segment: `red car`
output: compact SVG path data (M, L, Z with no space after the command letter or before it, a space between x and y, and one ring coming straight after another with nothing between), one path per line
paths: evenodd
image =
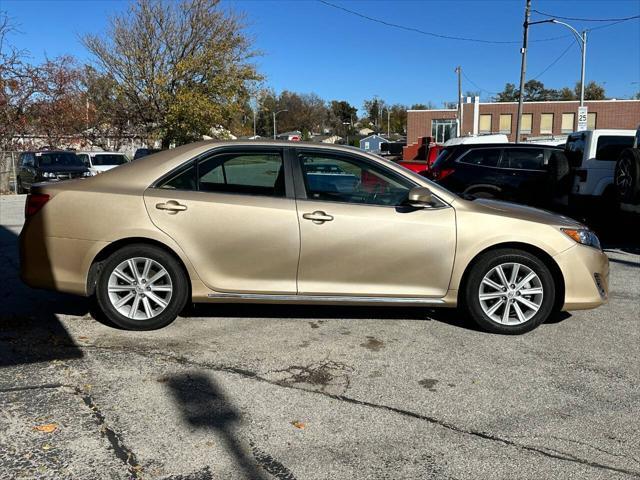
M415 172L420 173L428 171L436 159L443 147L434 142L431 137L422 137L417 145L409 147L405 147L403 154L403 160L399 161L398 164Z

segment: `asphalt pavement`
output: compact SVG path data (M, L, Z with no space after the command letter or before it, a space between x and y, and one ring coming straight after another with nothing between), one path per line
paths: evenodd
M611 261L611 302L600 309L559 315L526 335L513 337L480 333L457 312L416 308L212 305L199 307L161 331L126 332L94 320L88 299L30 289L19 282L16 239L21 227L24 197L0 197L0 479L215 479L599 479L640 478L640 247L629 245L607 250Z

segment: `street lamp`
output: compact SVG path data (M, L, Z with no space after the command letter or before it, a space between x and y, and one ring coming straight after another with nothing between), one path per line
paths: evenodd
M583 107L584 105L585 73L586 59L587 33L587 30L585 30L580 34L575 28L568 24L564 22L559 21L555 19L552 19L548 22L551 23L562 25L571 30L572 33L581 46L582 62L581 60L580 100L580 106Z
M276 118L277 114L288 111L287 109L283 109L275 112L273 112L273 138L275 141L276 137Z
M520 141L521 124L523 100L523 92L525 76L526 55L528 39L528 29L530 25L549 23L559 24L567 28L571 31L581 48L581 60L580 99L580 103L579 116L584 106L585 74L586 61L587 29L580 33L572 26L556 19L549 19L531 22L529 20L531 0L527 0L525 14L523 46L521 50L522 56L522 62L520 84L520 90L518 102L518 113L516 133L516 144ZM580 129L580 117L577 124Z

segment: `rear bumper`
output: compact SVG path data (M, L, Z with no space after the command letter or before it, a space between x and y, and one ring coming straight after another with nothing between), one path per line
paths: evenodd
M594 248L576 245L554 257L563 275L565 283L565 299L562 310L574 310L595 308L607 302L609 293L609 260L605 253Z
M44 226L37 216L31 221L27 221L19 237L20 265L21 278L24 283L35 288L40 288L80 295L87 296L87 274L92 261L95 256L108 243L84 240L46 236Z

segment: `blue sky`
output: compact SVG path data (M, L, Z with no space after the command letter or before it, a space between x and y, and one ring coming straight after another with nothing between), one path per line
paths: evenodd
M507 81L518 83L520 63L520 44L496 45L441 39L401 30L372 22L313 0L288 1L274 0L225 0L225 6L245 13L256 48L264 53L255 61L267 79L266 83L277 91L286 89L301 92L314 92L326 99L345 99L360 109L364 99L377 95L389 102L409 104L431 101L439 106L456 98L457 82L454 67L460 64L468 78L463 78L463 90L484 89L483 98L501 90ZM328 0L332 3L389 22L441 34L504 41L521 42L524 0L485 1L481 0L417 1L362 1ZM108 16L126 9L128 1L122 0L0 0L0 9L7 11L22 31L11 39L16 45L30 51L35 61L64 54L72 54L83 60L89 59L78 39L83 33L104 31ZM640 89L640 21L634 20L590 32L587 53L587 79L604 83L609 97L628 98ZM579 80L580 49L562 26L545 24L531 27L527 78L536 77L574 43L562 58L538 78L548 87L572 86ZM577 1L533 0L533 9L560 16L587 18L618 18L640 14L640 0L581 0ZM604 24L592 22L567 21L579 30ZM553 41L536 42L548 37L564 37ZM545 18L534 13L532 20Z

